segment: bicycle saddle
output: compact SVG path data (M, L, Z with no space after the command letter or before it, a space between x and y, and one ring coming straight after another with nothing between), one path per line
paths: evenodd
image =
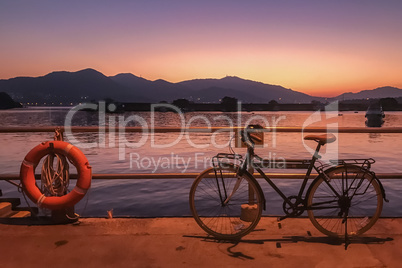
M325 145L327 143L331 143L335 141L336 141L336 136L335 136L332 134L322 134L320 135L308 135L304 137L304 140L313 140L320 143L321 145Z

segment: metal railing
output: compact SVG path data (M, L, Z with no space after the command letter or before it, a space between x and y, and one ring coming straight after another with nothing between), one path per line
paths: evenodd
M101 173L103 174L92 174L92 179L99 180L106 180L127 179L131 179L135 180L142 179L195 179L200 173L147 173L143 174L139 173L125 174L111 173L107 174ZM267 176L272 179L304 179L306 173L266 173ZM376 173L376 176L380 179L402 179L402 173ZM15 174L0 174L0 180L18 180L20 179L19 175ZM77 174L70 174L70 179L77 179ZM252 174L257 178L262 178L262 176L258 173ZM40 180L40 175L37 174L35 179ZM313 174L309 177L314 178L317 174ZM211 173L211 177L213 176Z
M193 127L189 128L171 127L157 127L153 128L131 127L112 127L104 126L106 127L98 126L75 126L70 128L72 132L97 132L104 131L108 132L112 131L117 132L125 132L162 133L181 132L183 131L188 132L201 133L228 132L243 129L242 127ZM335 133L402 133L402 127L382 127L378 128L346 127L333 128L319 127L309 127L305 128L295 127L264 127L263 132L288 132L299 133L303 132L310 133L326 132ZM44 126L42 127L0 127L0 133L17 133L48 132L53 132L57 127L61 132L65 132L70 129L63 126Z

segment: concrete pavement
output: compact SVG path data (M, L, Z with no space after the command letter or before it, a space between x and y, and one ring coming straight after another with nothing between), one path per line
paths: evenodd
M342 240L331 239L318 232L307 218L283 220L279 225L274 217L263 217L257 227L257 230L246 236L239 243L217 241L208 237L198 226L192 218L116 218L112 219L94 218L82 218L77 224L49 225L41 221L29 219L0 219L0 267L8 268L17 267L84 267L88 268L99 267L271 267L401 267L402 259L402 218L381 218L372 229L360 238L353 240L346 251Z

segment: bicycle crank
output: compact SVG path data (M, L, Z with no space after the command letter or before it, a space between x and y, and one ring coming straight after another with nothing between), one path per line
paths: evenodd
M289 200L291 204L290 204L286 201L283 202L283 210L285 213L287 217L292 216L296 217L301 215L304 212L305 208L303 200L296 196L289 196L288 198L288 202Z

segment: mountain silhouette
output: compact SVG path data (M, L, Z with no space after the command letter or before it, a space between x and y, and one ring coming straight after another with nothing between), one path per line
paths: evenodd
M60 104L95 101L110 99L120 102L148 102L146 103L165 101L171 102L174 100L184 98L194 102L207 102L218 103L226 96L235 98L245 103L267 103L272 100L282 103L309 103L314 100L325 102L326 99L312 96L277 85L266 84L233 76L229 76L219 79L196 79L173 83L160 79L153 81L142 78L129 73L123 73L108 77L93 69L86 69L75 72L59 71L39 77L19 77L0 80L0 92L7 92L15 101L24 103L33 102L59 105ZM343 93L332 100L378 98L391 97L402 97L402 89L390 87L384 87L371 90L365 90L358 93Z
M334 99L338 100L342 100L363 99L376 99L388 97L391 98L397 98L402 97L402 89L397 88L388 86L384 87L380 87L375 89L369 90L364 90L357 93L353 93L349 92L348 93L344 93L334 98Z
M225 95L236 98L244 102L268 102L273 100L284 103L308 103L314 100L323 100L325 98L315 97L276 85L271 85L244 79L234 76L227 76L221 79L198 79L180 82L179 84L183 85L193 90L197 90L199 95L202 95L203 90L214 88L220 88L217 92L224 91L219 97L220 98L224 97ZM233 93L229 95L228 89L232 90Z
M19 103L14 101L8 94L4 92L0 92L0 109L7 109L16 108L20 108L23 106Z
M155 101L171 101L176 99L183 98L196 102L211 102L218 103L223 97L227 96L236 98L240 101L245 102L268 102L272 100L277 100L278 102L297 103L307 103L313 100L323 100L323 98L315 97L278 86L265 84L258 82L243 79L236 77L227 77L220 79L196 79L175 83L171 83L161 79L153 81L151 81L129 74L120 74L110 78L116 82L130 89L138 94L142 94L148 98L154 98Z
M88 102L92 100L100 100L110 98L119 101L132 101L136 100L143 101L150 101L141 95L137 95L127 88L115 82L110 78L95 70L91 69L85 69L77 72L67 72L63 71L57 72L53 72L41 77L18 77L6 80L0 80L0 91L6 92L12 96L14 100L21 102L35 102L46 103L55 102L55 104L70 102Z

